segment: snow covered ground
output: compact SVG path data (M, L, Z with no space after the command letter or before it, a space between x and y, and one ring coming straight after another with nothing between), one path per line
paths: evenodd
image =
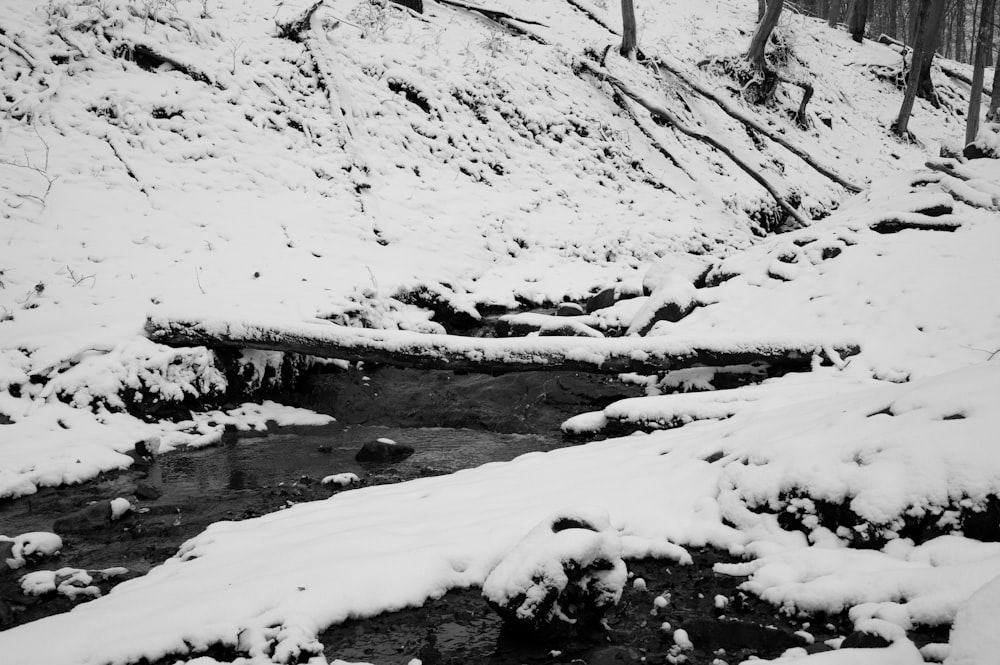
M888 132L900 95L880 74L899 65L899 54L792 14L783 19L791 73L814 81L813 127L800 131L790 119L800 91L782 88L774 107L745 110L846 177L870 188L854 197L670 78L612 57L608 68L724 140L813 212L841 209L811 227L763 240L759 212L774 206L760 187L713 151L614 104L611 89L574 66L587 50L599 52L616 37L568 2L498 1L491 6L544 23L518 37L475 14L428 1L423 16L363 1L329 0L299 42L276 36L275 21L297 17L307 1L106 2L5 2L0 22L0 216L0 497L19 496L128 465L134 442L157 435L163 448L212 443L225 423L321 422L316 415L270 403L181 423L147 423L123 412L123 398L179 400L223 391L225 378L206 349L168 349L143 337L145 318L166 311L310 323L360 309L386 329L436 329L416 308L388 299L401 290L427 284L460 305L558 302L615 282L637 289L648 269L689 271L683 252L702 254L714 286L697 290L700 306L678 323L657 323L652 336L853 339L862 345L858 356L728 393L653 397L614 405L585 421L698 419L681 429L600 442L399 485L358 489L253 520L215 524L162 566L73 611L0 633L0 651L24 663L128 663L176 654L179 662L215 664L197 653L216 643L235 647L242 663L325 662L315 636L330 623L423 602L455 586L481 585L497 562L545 517L581 506L608 513L626 558L653 555L685 562L684 547L713 544L749 558L722 571L747 577L746 588L792 611L849 611L856 624L894 641L879 662L923 662L903 631L914 623L946 624L959 615L949 662L966 663L991 650L988 615L997 604L1000 549L957 532L1000 491L1000 302L994 293L1000 282L1000 167L993 159L960 165L963 179L922 168L941 142L959 138L962 118L919 102L911 127L921 144L899 143ZM701 59L737 55L748 40L757 3L638 3L643 50L680 63L707 86L731 95L734 83L695 66ZM951 224L955 231L872 229L891 219ZM831 528L823 509L846 504L858 524ZM809 656L805 663L858 662L858 653ZM575 0L615 27L615 2L603 8ZM273 353L247 354L261 375Z

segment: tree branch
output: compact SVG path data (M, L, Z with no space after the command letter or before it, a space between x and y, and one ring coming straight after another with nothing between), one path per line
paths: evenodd
M582 66L598 78L606 81L622 94L646 108L652 116L671 125L683 134L707 144L722 153L767 191L781 208L801 226L808 226L809 222L802 214L789 204L773 185L756 170L735 154L733 150L710 135L688 126L681 120L665 108L652 102L601 67L586 60L580 60Z

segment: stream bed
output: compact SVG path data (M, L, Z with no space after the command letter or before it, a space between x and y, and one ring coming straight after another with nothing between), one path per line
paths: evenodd
M71 609L81 602L53 592L31 597L22 593L18 581L24 573L68 567L88 570L125 569L108 576L95 575L94 584L103 594L123 580L141 575L174 554L182 543L216 521L246 519L353 489L320 482L327 475L351 472L359 477L361 486L400 482L579 443L561 436L558 425L568 417L641 393L641 389L608 378L570 373L529 373L492 376L384 368L317 373L281 402L333 415L338 421L324 426L272 427L264 432L226 431L218 445L197 449L182 449L150 459L138 457L132 467L80 485L41 489L36 495L0 502L0 532L11 535L33 531L55 531L63 538L62 552L13 571L0 566L0 630ZM377 663L407 663L415 657L425 665L488 663L492 665L649 662L734 663L753 656L774 658L792 646L815 652L831 648L824 642L851 633L847 617L791 617L737 589L742 580L714 573L713 564L731 559L724 552L692 549L694 564L682 567L666 561L628 561L629 572L645 582L629 586L600 629L539 639L509 634L476 589L454 590L420 607L332 626L320 636L329 659ZM393 463L361 463L354 457L363 444L385 437L415 448L412 457ZM135 508L113 520L105 506L115 497L127 498ZM679 652L671 632L680 626L688 632L695 648ZM946 632L925 629L913 636L918 644L946 640ZM656 600L669 593L669 604Z

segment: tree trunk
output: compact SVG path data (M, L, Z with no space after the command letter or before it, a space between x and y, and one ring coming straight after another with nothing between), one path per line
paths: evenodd
M989 109L986 117L988 122L996 122L1000 121L1000 66L995 66Z
M954 40L955 46L955 59L961 62L966 61L966 37L965 33L966 13L965 0L956 0L956 19Z
M809 368L813 354L823 354L835 362L860 351L854 342L810 339L772 341L762 340L734 344L731 338L687 342L663 336L640 338L585 338L581 337L477 338L395 331L349 328L325 322L284 324L150 317L146 323L146 331L152 341L173 346L206 346L214 348L249 348L297 353L328 358L412 368L493 373L528 371L577 371L607 374L632 372L649 373L698 366L720 366L763 362L795 368Z
M886 32L895 39L899 39L900 37L898 27L899 0L889 0Z
M768 0L766 10L763 17L758 23L749 48L745 57L756 69L764 69L764 60L765 48L773 30L777 24L784 4L784 0Z
M931 0L926 20L926 38L928 42L921 58L913 61L920 63L917 95L929 101L936 107L939 105L931 77L931 67L935 53L940 44L942 33L944 11L947 3L943 0Z
M767 0L758 0L758 14L757 18L758 24L764 15L766 10Z
M983 0L975 53L973 79L970 96L965 141L966 146L974 141L979 130L982 89L987 52L992 49L992 22L996 0Z
M840 14L841 12L842 0L831 0L830 6L830 10L828 18L828 25L832 28L836 28L839 22Z
M916 41L916 35L920 8L924 0L908 0L907 23L907 30L905 38L901 40L912 47Z
M932 16L936 9L939 21L941 11L943 11L944 0L919 0L919 5L914 19L915 25L915 37L906 89L898 116L893 126L894 133L902 138L907 136L908 124L919 86L921 69L920 64L923 60L932 42L931 30L936 30L937 26L932 25Z
M869 0L855 0L853 10L850 21L850 30L853 40L859 43L863 41L869 10Z
M636 24L633 1L631 0L621 0L621 5L623 28L623 35L620 50L622 57L632 60L635 55L637 46Z

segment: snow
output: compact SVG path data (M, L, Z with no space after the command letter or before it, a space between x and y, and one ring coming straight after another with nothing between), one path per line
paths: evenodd
M608 515L599 508L585 506L560 510L543 520L523 537L510 552L505 554L483 583L483 596L493 604L510 611L517 619L531 625L544 626L555 620L573 623L578 621L573 605L582 605L581 598L585 598L587 608L605 609L619 602L627 577L627 568L621 558L622 546L619 534L612 529Z
M333 474L326 476L321 480L321 484L332 484L339 487L350 486L348 485L359 483L360 479L356 474L348 472Z
M111 512L111 519L114 520L118 519L133 509L133 506L128 499L122 497L118 497L111 500L110 504Z
M997 634L995 619L1000 613L1000 576L997 576L978 589L959 607L951 633L947 655L943 662L947 665L969 665L986 662L995 657L1000 644L1000 638Z
M364 487L242 523L215 523L162 565L69 613L0 632L0 650L24 663L135 662L222 643L236 647L248 664L323 659L317 636L327 624L421 603L452 588L484 584L495 567L497 592L514 588L520 568L496 568L533 528L569 506L593 505L602 527L566 545L572 551L691 561L684 548L715 545L747 559L718 570L745 578L742 588L791 611L848 611L854 624L895 636L888 649L789 654L776 662L910 664L923 658L898 631L915 624L955 624L946 662L974 662L993 637L1000 549L961 534L962 516L1000 493L1000 383L999 243L1000 167L993 161L925 160L962 136L961 119L918 100L911 127L921 143L898 143L886 130L900 96L878 73L900 67L898 53L787 12L781 29L795 51L789 74L812 78L814 123L801 131L787 117L800 92L781 88L771 108L730 102L868 189L854 198L764 138L761 152L740 125L673 79L610 56L614 73L724 140L807 207L832 213L810 227L771 237L751 215L774 206L759 186L716 153L638 115L638 125L613 103L607 84L577 72L585 48L599 52L614 38L567 3L498 0L495 6L545 23L532 28L546 43L499 33L469 13L428 3L424 17L352 0L326 2L303 44L275 37L274 21L292 19L311 2L217 1L164 4L145 14L128 1L44 3L39 0L5 6L0 57L0 247L0 497L16 497L131 466L137 442L158 441L154 454L218 442L224 429L327 423L331 418L271 402L195 411L189 420L148 422L134 414L158 400L190 405L221 397L230 387L218 355L202 347L169 348L144 335L146 319L197 318L207 330L262 335L273 327L402 349L431 332L439 349L504 360L559 352L590 363L702 348L735 351L792 346L807 357L822 349L831 362L742 388L702 392L723 369L689 367L647 384L652 394L567 420L565 431L596 432L611 422L685 424L678 429L584 445L394 486ZM639 326L666 301L700 305L678 323L659 323L643 338L459 340L405 297L420 288L475 318L477 306L580 301L607 284L634 296L585 318L593 329ZM733 82L694 62L733 56L744 47L757 4L726 0L715 3L654 2L642 7L643 47L728 98ZM9 536L15 565L63 546L55 533ZM285 360L274 351L245 351L238 358L256 386ZM73 568L27 578L32 590L92 586ZM173 59L153 72L115 54L129 43L145 45ZM918 515L951 534L916 543L900 531ZM846 506L858 527L829 528L822 505ZM878 233L887 218L954 228ZM857 343L860 354L837 359L832 347ZM778 515L793 515L801 530L782 529ZM935 206L951 212L930 219L918 212ZM997 138L989 127L979 143L993 149ZM526 570L545 563L522 552ZM617 12L595 8L614 27Z
M684 629L675 629L672 636L675 644L682 649L692 649L694 645L691 641L687 633Z
M45 557L52 556L60 551L63 545L62 539L56 534L48 532L30 532L18 535L14 537L10 537L0 534L0 542L12 542L10 557L5 559L5 563L9 568L16 569L24 566L28 558L35 557Z

